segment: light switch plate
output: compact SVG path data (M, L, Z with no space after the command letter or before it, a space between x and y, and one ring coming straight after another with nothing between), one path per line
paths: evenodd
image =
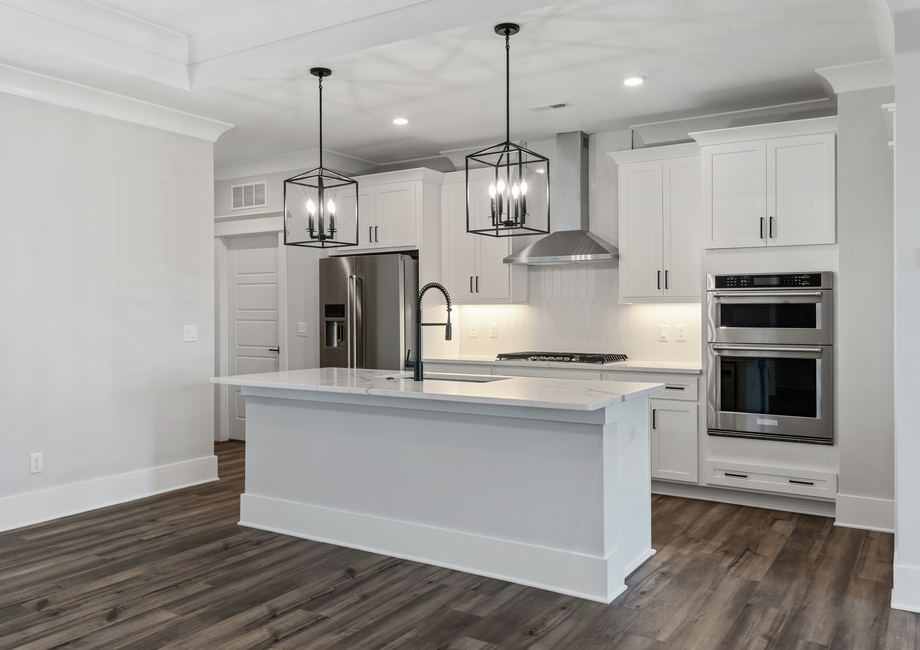
M302 337L308 337L308 324L304 322L297 322L297 336Z
M497 338L498 336L497 323L490 323L490 338Z
M184 342L197 342L197 325L184 325Z
M469 327L469 337L472 338L477 338L477 323L473 322L470 322Z
M676 342L687 342L686 329L686 324L676 324Z
M659 327L659 334L658 338L659 342L667 342L669 339L669 325L660 324Z

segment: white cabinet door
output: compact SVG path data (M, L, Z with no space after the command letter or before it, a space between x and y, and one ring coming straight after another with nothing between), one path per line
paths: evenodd
M767 141L767 191L768 245L798 245L835 243L835 217L835 133L809 135L771 139Z
M482 301L493 302L507 302L511 297L511 266L503 262L504 258L510 254L510 237L491 237L479 235L466 235L475 238L476 256L476 271L473 285L475 298ZM491 198L488 193L489 181L483 180L470 184L473 201L471 207L478 223L490 223Z
M703 239L705 249L727 248L758 247L766 245L767 168L766 141L746 141L707 146L702 148L702 174L704 228Z
M665 276L663 286L663 296L677 298L700 297L702 282L700 264L700 163L698 158L681 158L662 161L663 209L663 255Z
M375 208L375 222L373 226L373 243L376 248L411 247L416 246L416 222L418 210L418 195L421 183L417 181L408 181L377 186L373 188L373 200Z
M651 474L653 478L695 483L698 481L698 405L694 403L656 399L652 398L650 402L652 410L651 451Z
M443 248L446 262L446 273L441 274L446 281L447 288L454 302L464 302L474 298L474 278L476 274L476 260L475 237L466 233L465 211L466 207L466 193L465 186L460 184L452 184L443 186L442 195L442 213L446 219L446 227L444 231L447 243Z
M657 161L621 165L618 171L619 189L620 299L627 300L635 298L662 295L663 288L662 241L662 163Z

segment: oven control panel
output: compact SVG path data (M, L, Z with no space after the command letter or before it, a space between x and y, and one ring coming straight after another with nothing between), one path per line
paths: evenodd
M711 276L712 281L710 286L715 289L761 289L828 288L829 284L827 276L832 274L826 273L801 273L797 274L758 274L736 275L717 275Z

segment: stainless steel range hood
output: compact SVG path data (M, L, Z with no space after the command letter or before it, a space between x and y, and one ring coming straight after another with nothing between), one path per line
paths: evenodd
M593 262L609 262L618 260L617 248L588 231L589 224L588 201L588 136L580 131L557 134L555 162L556 168L556 231L523 249L504 258L504 262L510 264L563 264Z

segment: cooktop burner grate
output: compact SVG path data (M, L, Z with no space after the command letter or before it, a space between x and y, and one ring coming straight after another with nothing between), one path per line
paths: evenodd
M583 363L592 363L601 364L628 360L627 355L621 354L585 353L525 351L524 352L504 353L499 353L496 359L497 361L506 360L518 360Z

